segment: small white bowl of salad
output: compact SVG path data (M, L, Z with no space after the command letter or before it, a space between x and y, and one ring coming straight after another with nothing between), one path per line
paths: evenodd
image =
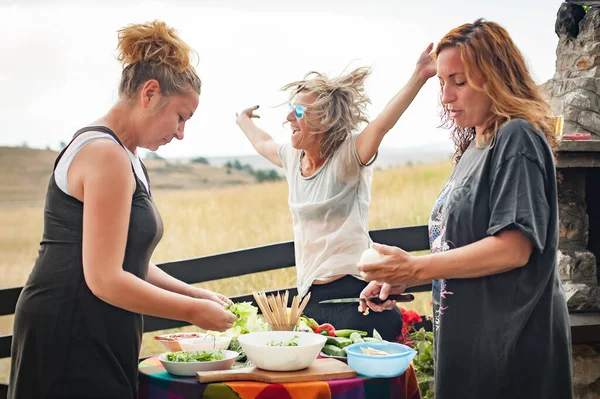
M246 354L250 362L260 369L276 371L292 371L304 369L311 365L313 361L317 358L327 339L325 336L317 334L311 333L291 331L270 331L268 332L257 332L241 335L238 340L243 350Z
M169 352L159 355L158 359L164 367L168 373L180 376L195 376L197 371L204 371L227 370L231 368L239 354L238 352L227 350L200 350L196 351L187 351Z

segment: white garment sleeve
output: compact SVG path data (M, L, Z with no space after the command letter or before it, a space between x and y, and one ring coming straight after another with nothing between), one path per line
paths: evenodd
M293 148L290 144L286 143L287 144L281 144L278 151L284 172L287 175L292 166L291 164L293 161Z

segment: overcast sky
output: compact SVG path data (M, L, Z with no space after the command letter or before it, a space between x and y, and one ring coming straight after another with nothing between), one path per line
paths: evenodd
M365 65L373 67L366 85L372 101L368 114L374 118L410 76L417 58L429 42L436 42L452 28L480 17L497 22L504 26L525 56L536 81L541 84L554 75L557 40L553 25L562 0L431 0L427 1L379 0L284 0L216 1L202 0L140 1L0 0L0 81L3 91L0 101L0 145L20 145L25 142L31 147L56 149L61 141L68 141L76 130L103 115L116 101L121 68L116 58L117 30L128 24L160 19L178 30L181 37L199 53L198 71L204 83L198 111L186 126L186 138L157 150L160 155L170 157L200 155L209 156L251 154L253 150L235 123L235 111L260 103L260 124L280 142L289 141L289 129L281 126L288 108L278 106L288 97L278 89L286 83L302 78L308 71L315 70L335 75L347 69ZM438 81L432 78L397 125L384 139L383 146L400 148L445 143L449 134L439 128Z

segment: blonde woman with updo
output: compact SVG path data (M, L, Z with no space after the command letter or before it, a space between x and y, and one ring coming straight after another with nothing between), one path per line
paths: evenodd
M382 139L396 123L415 97L427 79L435 74L435 65L430 55L431 45L418 59L417 66L405 87L396 94L377 118L368 124L366 108L369 101L364 88L364 82L370 72L368 68L359 68L338 78L330 78L321 73L311 72L304 79L286 85L283 89L290 92L290 111L287 116L291 131L291 144L280 145L267 133L253 123L258 106L241 111L236 121L258 153L275 165L283 168L289 187L288 203L292 214L298 291L301 296L311 291L311 298L305 310L306 314L321 323L328 322L339 328L357 329L372 332L375 327L384 339L393 341L401 334L402 318L397 308L394 319L375 313L365 316L357 311L356 304L318 305L321 300L356 296L366 285L359 275L356 267L361 255L371 244L368 227L368 217L373 165Z
M198 107L201 82L190 61L191 49L163 22L156 22L128 26L118 32L119 59L123 65L118 102L100 119L76 132L71 142L58 156L48 187L44 215L44 230L37 260L18 300L15 316L8 398L137 398L138 360L143 329L142 314L185 321L205 329L224 331L237 319L224 308L230 301L224 296L188 285L170 276L149 261L162 235L162 221L153 201L151 186L146 170L137 153L137 147L155 150L174 139L183 140L185 125Z

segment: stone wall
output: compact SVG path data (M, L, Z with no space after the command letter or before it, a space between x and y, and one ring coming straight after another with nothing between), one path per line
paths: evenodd
M558 158L558 190L560 229L558 258L560 275L567 298L567 303L570 311L592 311L600 309L600 289L598 285L598 259L600 255L600 240L598 234L600 227L599 197L600 141L600 1L568 1L559 8L555 28L559 41L556 53L556 71L554 77L543 86L543 90L555 116L564 116L563 133L591 133L592 142L562 142ZM573 345L573 378L575 399L600 399L600 345ZM591 7L586 13L582 5Z
M559 271L567 299L567 303L570 311L577 311L600 310L600 289L598 285L597 260L595 255L589 248L589 230L590 222L588 212L588 206L593 205L588 203L587 198L588 184L593 184L586 169L582 167L564 168L559 168L558 198L560 220L558 262ZM596 224L600 221L593 220Z
M573 3L585 3L594 4L598 2L573 2L564 2L559 9L556 25L556 32L559 36L559 42L556 52L556 71L554 77L545 84L545 90L550 98L550 104L555 115L562 115L564 119L563 133L591 133L594 139L600 139L600 5L593 5L586 14L581 5Z

